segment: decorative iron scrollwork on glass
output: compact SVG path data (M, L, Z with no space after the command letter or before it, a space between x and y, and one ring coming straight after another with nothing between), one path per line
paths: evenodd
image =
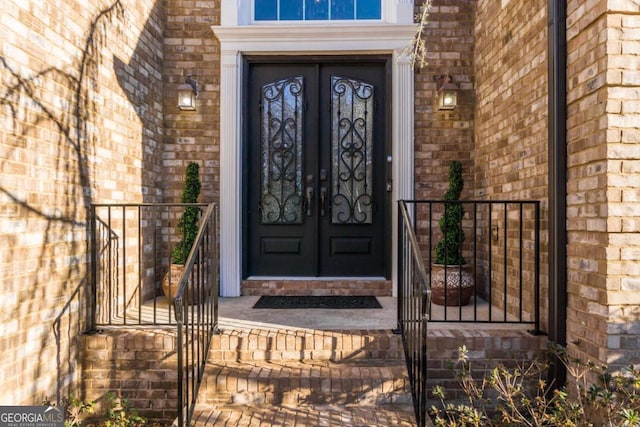
M262 87L261 100L261 157L262 165L260 210L262 224L298 224L303 222L302 166L303 76L296 76L266 84Z
M373 118L374 90L373 86L361 81L338 76L331 76L332 174L331 219L333 224L371 224L372 220L373 197L372 193L373 161Z

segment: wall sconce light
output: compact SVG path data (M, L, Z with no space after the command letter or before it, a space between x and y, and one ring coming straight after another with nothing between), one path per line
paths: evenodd
M188 75L185 82L178 87L178 109L185 111L196 111L196 99L199 94L199 83L195 79Z
M434 77L437 83L438 105L438 110L452 110L456 108L457 104L457 93L459 88L453 81L451 75L438 75Z

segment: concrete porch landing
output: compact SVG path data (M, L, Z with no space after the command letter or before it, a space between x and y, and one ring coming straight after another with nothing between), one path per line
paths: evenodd
M260 296L244 296L235 298L219 298L219 323L221 328L249 328L256 327L261 328L284 329L361 330L391 330L397 326L397 299L392 297L376 297L383 309L252 309Z
M280 329L284 327L293 329L300 328L331 330L391 330L397 328L397 298L376 296L383 309L252 309L260 296L243 296L235 298L219 298L219 320L221 328L244 328L259 327ZM433 330L448 329L511 329L526 331L532 327L525 324L477 323L473 322L486 322L490 317L496 321L502 319L504 315L503 311L497 307L493 307L479 298L474 309L473 297L468 305L460 307L445 307L433 304L431 318L435 321L429 322L428 328ZM464 320L468 323L451 323L459 319ZM451 322L442 322L446 317ZM508 318L513 321L513 317Z

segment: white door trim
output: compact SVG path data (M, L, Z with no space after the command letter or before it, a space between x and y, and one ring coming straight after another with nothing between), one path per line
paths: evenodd
M415 32L415 25L377 24L352 23L335 25L306 25L215 26L211 28L220 43L221 59L220 101L220 267L221 295L227 297L239 296L241 291L242 267L242 138L242 55L296 55L315 54L338 55L369 54L392 54L392 92L391 143L393 160L392 167L393 186L392 201L413 198L414 178L414 77L412 65L404 51ZM392 217L392 275L394 296L397 291L396 275L397 269L397 207L393 202Z

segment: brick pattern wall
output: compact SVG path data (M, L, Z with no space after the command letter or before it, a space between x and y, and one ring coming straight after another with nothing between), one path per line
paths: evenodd
M312 295L357 296L364 296L368 295L377 296L392 296L392 284L391 280L280 280L275 279L273 280L244 280L242 283L242 295L269 295L273 296L286 295L306 296Z
M546 0L524 1L484 1L478 3L475 25L476 43L474 52L476 101L474 139L474 198L492 200L538 200L542 202L541 215L541 305L542 329L547 331L547 291L548 285L547 226L547 60L546 53L547 27ZM504 244L502 232L505 228L500 212L495 212L492 219L499 231L492 240L494 281L503 276L501 253ZM519 268L517 256L509 256L506 264L511 277L517 277ZM523 284L528 288L533 287L532 274L533 265L531 257L524 263L525 277L530 278ZM532 236L534 224L529 213L525 217L525 233ZM517 250L517 242L509 240L508 247ZM494 304L503 298L495 293ZM509 223L507 229L516 230Z
M429 22L423 36L427 52L426 65L415 69L414 145L415 149L414 196L415 200L442 199L449 185L448 173L452 160L462 161L464 188L461 199L470 199L474 188L473 167L473 153L474 147L473 134L474 122L473 117L475 97L474 86L474 25L476 1L454 0L434 0L429 15ZM430 250L433 257L433 247L440 238L438 220L441 212L437 212L429 224L430 212L426 204L416 206L418 220L417 233L422 252L426 258ZM451 76L453 81L459 88L457 95L458 106L453 110L437 110L438 97L436 76ZM416 0L416 14L420 13L420 6L425 2ZM434 233L430 240L429 233L430 224Z
M535 358L544 356L547 346L547 339L543 336L534 336L522 330L516 328L506 329L472 329L458 330L440 327L430 327L428 332L427 357L427 366L428 372L427 389L431 390L436 384L445 387L449 400L465 400L466 396L459 384L459 380L451 369L451 363L459 359L459 349L463 346L467 347L469 360L474 378L481 380L490 370L499 365L511 368L524 365ZM439 402L433 401L429 403L439 405Z
M177 336L175 331L143 330L121 330L117 331L107 331L94 335L85 335L81 337L82 359L83 369L82 386L85 401L97 401L99 414L103 407L105 394L111 392L129 400L130 408L137 410L140 415L152 421L171 423L177 415L177 382L178 378L177 367L176 342Z
M191 2L172 0L166 2L165 14L164 65L165 88L163 101L165 134L163 142L164 150L162 163L164 172L163 183L165 187L164 202L179 202L183 186L186 167L189 162L194 161L199 162L203 188L198 202L209 203L217 201L219 196L219 156L220 152L219 131L219 87L220 65L219 46L210 27L220 23L220 1L210 0ZM177 106L177 87L191 74L200 84L201 91L197 99L197 111L180 111Z
M638 145L640 141L640 100L638 96L640 88L640 18L638 5L631 2L614 2L616 5L607 17L608 26L607 33L607 86L608 102L606 107L608 126L606 136L608 151L607 225L609 236L607 251L607 299L609 310L607 333L608 354L606 362L620 366L638 362L638 349L640 345L640 244L638 240L640 209L640 149Z
M428 50L427 65L420 69L416 69L415 84L415 199L441 199L448 185L448 167L453 160L463 161L463 172L465 176L465 195L469 196L473 187L473 178L471 174L473 162L473 111L474 107L473 72L473 57L474 43L473 26L476 1L463 0L434 0L424 40ZM458 106L455 110L437 111L437 85L434 77L438 75L451 75L454 83L458 85ZM422 2L415 1L417 12Z
M9 0L2 3L0 19L0 189L0 266L0 404L38 404L45 398L55 400L65 395L78 376L78 333L83 329L87 299L87 226L92 202L117 201L158 201L162 142L161 82L162 45L157 41L163 32L159 2L148 0L125 2L119 0L44 2Z
M607 192L607 126L605 114L607 92L606 83L606 36L607 31L606 2L600 2L587 11L577 2L568 2L568 114L567 134L568 168L567 224L569 233L568 260L568 324L567 333L572 350L579 356L605 361L606 357L607 339L607 311L606 246L608 241L606 212Z
M596 2L587 10L580 1L569 1L568 6L568 104L569 111L568 134L568 172L569 282L568 333L573 351L582 357L616 365L622 365L636 362L640 328L638 320L640 316L640 253L637 236L640 227L637 218L639 212L637 175L640 170L637 124L639 120L637 94L640 81L638 66L640 17L636 5L631 2Z

